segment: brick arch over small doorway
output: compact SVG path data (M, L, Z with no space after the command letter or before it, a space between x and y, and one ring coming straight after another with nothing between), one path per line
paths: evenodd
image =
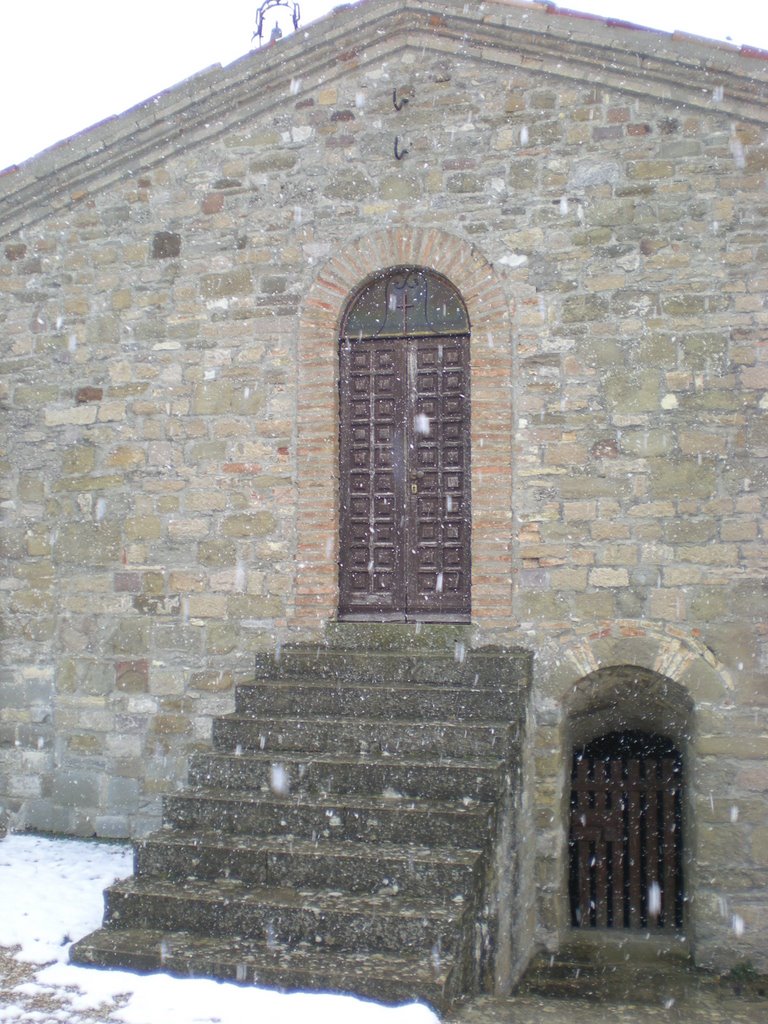
M732 704L733 682L728 671L696 634L639 620L620 620L551 641L540 649L536 668L539 711L535 742L536 771L532 813L542 825L538 838L537 891L539 940L554 950L572 933L569 900L568 838L570 810L570 772L573 747L622 729L638 730L669 739L682 755L685 774L684 819L684 880L686 905L683 934L692 942L694 955L706 927L707 903L712 885L697 869L704 834L695 816L705 793L715 799L728 799L714 759L700 756L698 746L702 715L714 720Z
M400 227L367 235L343 247L318 273L303 303L298 342L297 538L296 597L291 624L315 629L336 615L338 592L338 343L341 321L350 298L366 279L388 267L409 266L435 271L451 282L464 301L472 328L470 366L473 401L472 438L472 575L473 619L488 628L508 626L511 616L512 469L510 451L513 429L511 393L512 371L511 312L502 281L491 265L466 241L440 230Z

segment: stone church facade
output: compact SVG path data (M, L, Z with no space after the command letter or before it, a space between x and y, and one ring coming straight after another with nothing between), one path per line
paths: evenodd
M161 799L184 785L190 756L209 747L213 718L232 712L235 685L252 679L254 658L300 642L327 645L338 633L407 638L449 626L451 651L524 648L534 659L519 738L513 908L499 926L514 930L514 959L564 942L574 924L572 755L602 737L645 733L669 743L684 767L675 818L681 867L679 926L698 964L724 969L742 961L768 968L768 627L766 617L768 338L766 247L768 163L768 54L558 12L544 3L372 0L345 8L270 47L194 78L0 176L0 314L3 422L3 625L0 688L0 804L10 827L109 837L141 836L159 823ZM423 499L435 479L440 510Z

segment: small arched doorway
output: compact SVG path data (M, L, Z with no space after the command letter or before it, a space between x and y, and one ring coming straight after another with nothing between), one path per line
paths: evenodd
M683 927L683 757L669 738L636 729L608 732L574 749L571 776L569 845L569 889L571 926L581 928L669 930Z
M469 621L471 607L470 412L469 321L465 305L456 289L441 275L419 267L397 267L375 276L360 288L347 306L340 335L340 498L339 617L344 619Z

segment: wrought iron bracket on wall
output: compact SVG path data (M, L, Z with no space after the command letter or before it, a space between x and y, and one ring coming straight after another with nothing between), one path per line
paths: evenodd
M408 97L405 97L399 101L397 97L397 90L396 87L393 91L393 105L396 111L400 112L409 101Z
M407 97L398 100L398 90L394 87L392 95L392 100L394 108L396 112L401 112L409 101ZM407 147L400 147L400 143L399 136L396 136L394 143L394 155L396 160L399 161L403 159L409 151Z

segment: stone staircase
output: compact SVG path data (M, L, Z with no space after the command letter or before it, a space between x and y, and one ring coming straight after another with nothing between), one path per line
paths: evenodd
M517 762L530 676L530 655L520 650L467 649L459 627L356 627L338 628L347 645L295 645L257 661L256 683L237 687L235 712L214 721L213 751L192 757L187 790L165 798L162 829L136 844L134 876L108 889L103 928L74 945L71 956L76 963L209 976L280 988L347 992L391 1002L418 998L441 1008L463 993L480 990L493 969L498 909L496 835L508 833L520 784Z

